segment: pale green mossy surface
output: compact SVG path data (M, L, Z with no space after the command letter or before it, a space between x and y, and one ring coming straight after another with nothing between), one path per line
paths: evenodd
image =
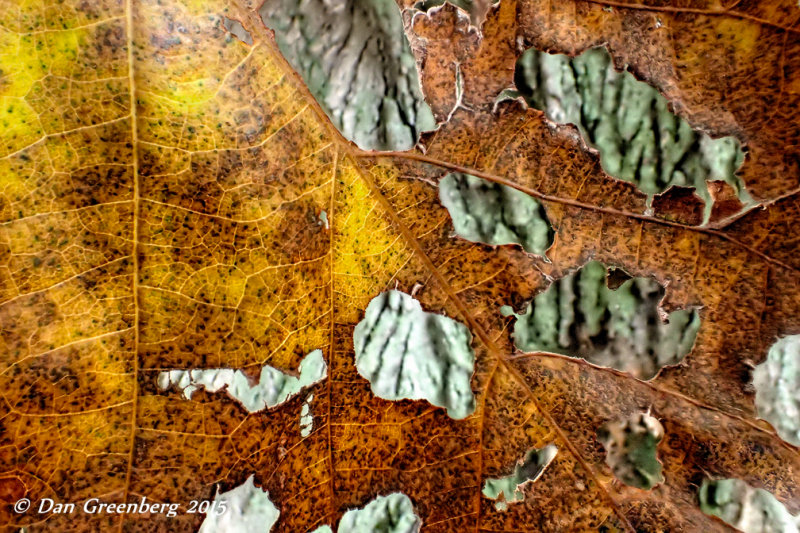
M800 517L791 515L784 505L780 502L769 492L763 489L750 487L745 481L737 479L725 479L715 481L705 480L701 486L699 493L700 505L703 512L716 516L737 529L745 533L798 533L800 526Z
M616 477L628 485L647 490L664 481L662 473L663 468L657 457L657 446L664 435L664 429L657 419L645 413L638 413L626 419L608 422L602 426L598 432L598 440L606 450L606 461Z
M759 417L769 421L775 428L781 438L794 445L800 445L800 335L791 335L778 340L769 350L766 360L755 368L753 382L756 392L755 403Z
M499 510L503 511L507 509L507 504L524 500L523 486L528 483L536 481L555 457L557 453L557 447L551 444L539 449L532 449L527 452L521 462L516 465L513 472L507 476L499 478L490 478L485 481L482 493L487 498L496 500L495 507Z
M227 17L223 17L222 22L225 29L237 38L249 45L253 45L253 40L250 34L238 20L231 19Z
M603 168L614 177L635 183L640 190L650 196L666 191L672 185L693 186L706 202L706 216L710 215L711 201L706 184L706 180L723 180L731 185L745 204L751 201L742 181L735 173L744 160L744 153L738 140L733 137L712 138L704 133L694 131L689 123L672 113L668 102L653 86L636 79L630 72L617 72L606 48L593 48L574 58L559 54L550 54L533 49L527 50L518 60L515 75L516 91L506 91L501 98L521 95L531 107L543 110L551 121L562 124L571 123L578 127L587 143L598 150Z
M313 394L309 394L306 398L301 408L300 421L300 435L304 438L311 434L313 427L313 416L311 412L311 403L313 400Z
M435 128L435 119L420 90L416 62L404 31L401 13L393 0L346 0L335 2L320 0L266 0L259 11L266 25L274 30L279 49L303 78L309 89L344 136L364 149L405 150L414 146L420 132Z
M349 510L343 515L336 533L417 533L420 529L422 522L415 512L411 500L403 493L392 493L385 496L379 496L362 508ZM313 533L333 533L332 528L326 524L315 529Z
M501 185L470 175L458 173L450 173L439 182L439 194L441 202L447 209L452 219L457 235L469 241L486 243L491 245L520 244L525 251L543 256L552 243L554 234L542 205L534 198L522 192L507 186Z
M269 533L278 519L280 512L270 499L268 492L256 487L253 480L252 474L243 484L231 490L221 494L217 491L214 500L214 504L201 525L198 533ZM224 502L224 511L220 512L223 508L220 506L220 502Z
M213 393L224 390L251 413L274 407L281 404L303 389L324 379L327 374L327 367L321 350L313 350L302 360L297 377L285 373L270 366L263 366L258 383L252 383L246 374L240 370L226 369L206 369L174 370L160 372L157 381L159 388L165 390L173 386L183 391L184 398L190 399L195 391L201 388Z
M350 510L345 513L340 522L337 533L416 533L420 529L421 521L414 511L412 501L403 493L393 493L388 495L377 497L361 509Z
M470 384L475 359L471 344L471 335L466 326L445 316L425 312L418 301L409 295L392 289L380 294L369 303L363 320L354 328L355 363L359 374L369 380L374 394L388 400L423 399L438 407L445 407L450 418L463 419L475 411L475 399Z
M513 334L515 345L524 352L543 351L584 358L591 363L628 372L642 379L651 379L663 366L676 364L692 349L700 324L699 314L693 310L676 310L669 314L667 323L662 322L658 315L658 305L663 295L663 289L655 280L642 277L630 279L614 290L607 287L606 280L607 268L600 262L590 262L577 272L552 283L547 290L537 295L525 313L516 316Z

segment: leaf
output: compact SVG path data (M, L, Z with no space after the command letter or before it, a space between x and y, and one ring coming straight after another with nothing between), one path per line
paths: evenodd
M793 0L768 3L623 4L595 1L500 0L477 26L450 4L405 18L426 99L440 125L409 152L376 153L358 149L341 136L282 55L253 2L214 0L7 3L0 10L0 118L2 392L2 523L31 531L195 531L205 515L185 512L191 500L213 500L252 479L280 512L274 531L311 531L326 524L335 530L345 514L391 493L405 493L425 531L583 530L720 531L729 526L702 511L698 493L705 480L734 478L772 493L794 515L800 510L800 455L756 411L751 373L779 338L800 333L798 98L798 9ZM528 47L573 55L604 42L615 62L658 89L696 131L735 136L748 151L740 174L758 209L730 211L705 226L681 223L697 208L689 195L672 196L670 217L648 212L645 193L607 175L574 126L555 125L540 111L495 99L512 84L516 61ZM692 352L648 381L564 355L515 350L507 305L520 314L535 297L593 259L664 287L661 312L698 308L700 327ZM390 289L415 297L424 312L444 316L468 327L476 363L471 382L475 413L459 421L425 400L387 400L376 397L356 367L353 333L373 298ZM455 171L527 193L542 206L555 237L544 259L513 245L485 245L457 237L436 183ZM319 348L324 355L328 377L272 408L251 413L227 394L159 389L157 376L170 370L241 369L253 386L265 365L297 379L302 358ZM665 434L655 447L664 481L649 491L624 485L615 477L598 434L600 427L644 412L658 420ZM14 514L13 503L23 497L80 504L91 497L112 503L175 502L185 507L175 518L159 513ZM553 444L558 455L504 512L481 493L486 480L509 476L526 452ZM253 41L252 47L227 32L237 20Z

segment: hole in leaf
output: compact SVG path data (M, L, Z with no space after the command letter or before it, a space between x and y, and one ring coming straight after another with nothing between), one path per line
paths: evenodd
M322 210L319 215L319 224L326 230L330 229L330 224L326 210Z
M759 416L772 424L781 438L794 445L800 445L800 334L779 339L769 350L766 360L756 367L753 376L753 383L756 390L755 404Z
M303 438L307 437L311 432L313 428L313 416L311 412L311 403L313 400L313 394L309 394L306 398L301 408L300 419L300 433Z
M278 45L282 53L302 77L311 92L343 135L363 149L388 150L405 150L414 146L420 132L435 128L435 120L421 93L416 62L404 31L401 13L393 0L327 2L322 0L312 0L302 3L285 0L266 0L259 12L265 24L274 30Z
M268 533L277 521L280 513L276 506L270 500L268 492L256 487L253 480L252 474L243 484L227 492L220 494L218 489L212 504L200 528L198 533L225 533L255 531Z
M501 511L507 510L507 503L519 502L524 500L523 487L527 484L536 481L555 457L557 453L557 447L551 444L542 448L529 450L521 460L516 464L513 472L509 476L498 478L490 478L485 481L482 493L486 498L497 500L495 507Z
M470 384L475 359L471 344L471 334L466 326L445 316L425 312L418 301L405 293L392 290L380 294L369 303L363 320L354 329L355 362L359 374L370 381L373 394L386 400L424 399L436 406L446 408L450 418L461 419L471 415L475 408L475 399Z
M598 432L598 439L607 452L606 461L616 477L628 485L647 490L664 481L662 473L662 466L657 457L657 446L663 437L664 433L663 427L657 419L645 413L638 413L627 419L608 422L602 426Z
M593 48L574 58L561 54L549 54L532 48L524 52L517 61L514 78L516 90L503 91L498 99L523 97L529 106L544 111L549 119L560 124L572 123L577 126L586 142L598 150L603 168L611 176L633 183L652 200L652 196L665 191L674 185L695 187L698 194L706 203L705 220L711 215L712 201L706 181L723 180L733 187L744 205L752 202L743 182L735 173L744 160L744 153L737 139L733 137L712 138L704 133L694 131L690 125L671 111L669 103L655 88L637 79L629 72L617 72L606 48Z
M306 387L317 383L327 376L327 367L321 350L314 350L307 355L300 364L298 377L286 374L270 366L263 366L258 383L253 384L248 376L240 370L226 369L201 369L160 371L157 381L159 388L165 390L173 386L181 390L185 399L191 399L194 392L200 388L212 393L225 390L230 397L236 400L251 413L274 407L283 403Z
M243 42L249 45L253 45L253 40L251 35L238 20L233 19L226 17L222 17L223 27L234 36Z
M360 509L351 509L344 514L337 529L337 533L417 533L420 529L422 522L415 512L411 500L403 493L392 493L385 496L379 496ZM327 525L316 528L313 533L332 533L332 528Z
M554 233L551 227L543 206L534 198L518 190L470 175L459 173L450 173L439 182L439 193L441 202L447 209L452 219L457 235L472 242L481 242L492 245L520 244L525 251L543 256L552 243Z
M640 379L650 379L663 367L677 363L692 349L700 324L699 314L694 310L677 310L670 313L666 323L659 318L658 305L665 291L654 279L641 277L629 279L612 290L606 284L607 269L601 262L590 262L577 272L552 283L548 289L536 296L526 312L516 316L513 333L515 345L524 352L544 351L583 358L594 364L628 372Z
M791 515L784 505L780 502L769 492L763 489L750 487L745 481L737 479L723 479L721 480L704 480L700 488L699 494L700 506L704 513L718 517L728 524L745 533L798 533L800 518Z

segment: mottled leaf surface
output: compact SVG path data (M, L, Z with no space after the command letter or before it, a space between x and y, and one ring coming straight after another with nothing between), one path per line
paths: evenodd
M204 515L18 515L10 507L20 497L76 502L97 496L111 502L212 500L252 480L280 512L274 531L311 531L325 524L336 530L346 512L393 493L406 494L425 531L724 531L729 526L702 511L697 491L705 479L737 479L770 492L795 516L800 510L800 453L757 416L751 374L777 339L800 333L799 175L800 13L794 0L691 3L501 0L477 24L452 5L403 14L425 97L440 125L411 152L381 154L360 150L343 138L282 55L252 0L0 1L0 342L1 352L0 487L3 526L31 531L197 531ZM516 60L529 47L573 55L605 43L613 60L658 89L694 129L737 138L748 152L739 174L758 208L718 217L718 224L698 228L692 196L675 196L648 215L646 194L608 175L574 126L552 124L543 113L512 101L494 105L498 94L512 85ZM691 352L647 381L567 355L516 350L511 335L513 318L499 312L506 304L520 314L534 298L593 259L666 287L660 310L698 309L701 325ZM356 368L353 333L373 298L391 289L414 296L424 311L447 317L469 328L474 359L475 413L459 421L424 400L381 400ZM487 245L459 238L439 195L438 180L455 171L522 191L542 205L554 235L545 260L514 245ZM251 413L227 394L158 388L160 372L193 369L240 369L254 385L265 365L297 378L302 358L319 348L325 357L326 378L271 408ZM664 430L656 450L664 480L649 491L627 486L615 477L597 432L605 424L643 412L657 419ZM480 492L486 480L508 476L519 457L552 443L559 452L535 482L522 485L523 499L501 512ZM226 20L238 21L252 38L252 46L230 34ZM313 428L301 433L303 406L312 393Z

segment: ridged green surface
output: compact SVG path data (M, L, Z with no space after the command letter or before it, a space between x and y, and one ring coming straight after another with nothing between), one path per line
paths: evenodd
M200 527L199 533L238 533L257 532L269 533L281 514L278 509L272 502L267 491L255 486L253 474L244 483L227 492L216 494L212 506Z
M340 2L329 2L321 0L267 0L259 11L266 25L274 30L280 50L303 78L312 94L321 104L341 133L364 149L389 150L406 150L415 145L419 132L435 128L433 114L421 95L416 62L404 32L401 14L393 0L348 0Z
M800 447L800 335L791 335L778 340L770 349L766 360L755 368L753 382L756 392L755 402L759 417L769 421L776 429L781 438Z
M285 373L268 365L262 367L258 383L252 383L250 379L243 371L223 368L161 371L158 376L157 382L160 389L164 390L174 386L181 390L186 399L191 399L194 392L201 388L211 393L223 390L251 413L278 406L305 388L319 382L327 376L327 366L322 351L318 349L309 353L301 362L299 369L300 374L296 377Z
M662 323L658 316L658 304L663 296L663 288L651 278L635 278L627 281L614 291L606 286L606 268L599 262L590 262L579 271L554 282L547 290L537 295L527 311L516 318L513 335L516 346L524 352L545 351L583 358L592 363L628 372L642 379L651 379L663 366L676 364L692 349L700 323L699 315L693 310L679 310L669 313L668 323Z
M475 242L481 242L492 245L520 244L525 251L543 256L552 243L554 234L542 205L534 198L513 188L501 185L470 175L458 173L450 173L440 181L439 190L440 200L450 213L457 236Z
M738 479L723 479L721 480L704 480L699 492L700 506L705 513L716 516L737 529L745 533L798 533L800 518L791 515L783 504L778 501L771 493L763 489L757 489Z
M409 295L392 290L380 294L369 303L363 320L356 325L353 335L356 367L360 375L370 381L372 391L377 396L388 400L423 399L438 407L445 407L450 418L463 419L475 411L475 399L470 385L475 357L471 345L471 334L466 326L447 317L424 311L419 302Z
M382 496L378 496L362 508L348 510L343 516L337 529L337 533L415 533L419 532L422 522L415 512L411 501L405 494L397 492ZM333 533L333 529L328 525L323 525L314 530L313 533Z
M663 428L656 418L645 413L638 413L627 419L609 422L603 425L598 432L598 441L602 443L606 451L606 461L618 479L628 485L647 490L664 481L662 473L662 466L657 457L657 446L665 434Z
M599 151L603 168L614 177L635 183L639 189L650 196L664 191L673 185L694 186L706 203L708 216L711 204L705 180L723 180L731 184L745 203L750 200L743 183L735 173L743 161L744 154L738 141L733 136L714 139L701 132L695 132L687 122L672 113L668 101L653 87L637 79L629 72L616 72L606 48L594 48L574 58L530 49L519 58L515 73L515 86L530 106L544 111L552 121L563 124L572 123L578 127L587 143Z

